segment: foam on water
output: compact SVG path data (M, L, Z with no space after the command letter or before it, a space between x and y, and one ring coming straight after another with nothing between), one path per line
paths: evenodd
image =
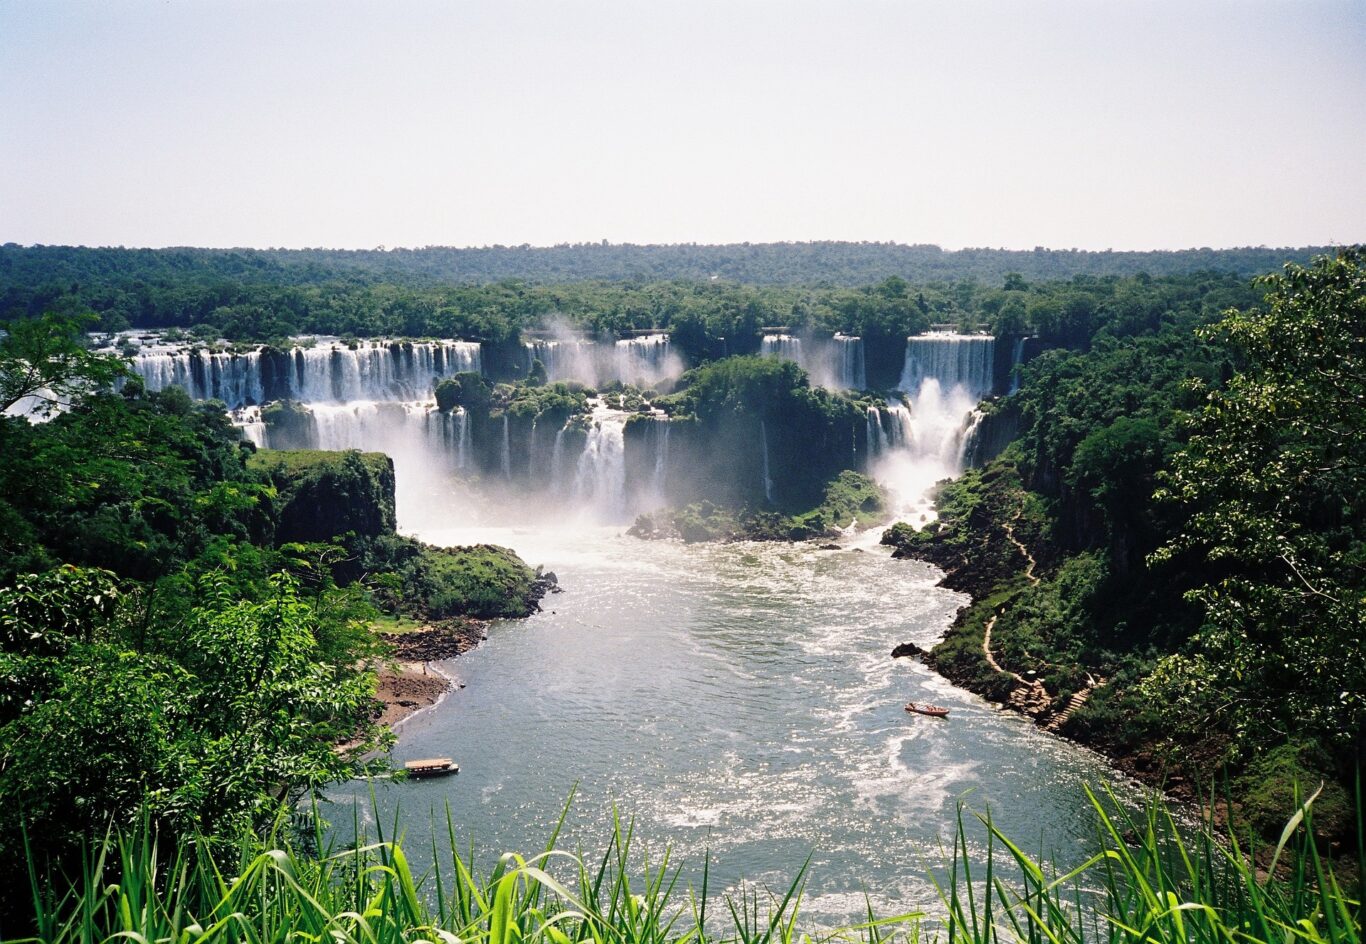
M556 571L566 592L546 599L544 612L525 621L492 626L488 644L457 662L468 687L405 729L396 759L434 753L459 759L460 778L377 787L383 810L400 801L409 812L452 801L461 842L472 836L487 853L538 849L572 785L579 785L565 844L597 848L613 806L634 821L644 847L657 852L669 845L688 882L698 880L704 850L710 851L713 885L749 878L775 881L815 851L808 889L821 921L844 921L861 913L865 887L875 903L931 906L922 875L907 864L933 860L964 796L977 809L988 803L1006 831L1030 841L1047 828L1065 862L1092 825L1079 782L1109 777L1100 762L957 689L912 660L889 658L890 648L905 640L927 645L942 633L963 597L934 586L938 573L924 565L891 561L884 550L827 552L779 545L686 546L636 541L606 529L541 530L531 533L453 528L423 535L441 543L501 542ZM906 714L901 705L910 699L943 703L953 710L947 722ZM369 784L334 796L369 804ZM409 839L423 845L421 818L408 818Z

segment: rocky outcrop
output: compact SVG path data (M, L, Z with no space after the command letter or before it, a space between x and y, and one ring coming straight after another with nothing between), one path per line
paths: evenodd
M474 648L487 637L487 623L478 620L466 619L452 619L416 631L404 633L383 633L380 637L392 647L395 658L407 662L428 662L453 658Z

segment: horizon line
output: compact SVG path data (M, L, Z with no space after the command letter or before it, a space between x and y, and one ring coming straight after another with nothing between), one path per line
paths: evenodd
M1341 242L1335 240L1297 245L1246 244L1222 246L1188 246L1172 248L1115 248L1051 247L1047 246L1015 247L979 245L947 248L937 243L876 240L825 239L722 242L613 242L605 240L564 242L536 245L532 243L467 245L446 244L353 246L263 246L196 244L148 245L21 242L10 240L0 244L0 248L151 251L204 250L210 251L387 253L435 251L473 252L488 251L544 251L570 249L663 249L686 248L716 249L797 246L878 246L935 251L948 254L966 252L1135 254L1171 254L1191 252L1227 252L1243 250L1281 251L1319 249L1339 249L1366 244L1366 240Z

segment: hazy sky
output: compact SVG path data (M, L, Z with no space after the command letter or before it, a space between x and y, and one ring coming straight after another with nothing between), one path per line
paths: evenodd
M318 246L545 244L570 241L701 242L842 239L1017 247L1152 248L1366 242L1366 1L1093 2L802 2L369 2L90 2L0 0L0 241L109 245Z

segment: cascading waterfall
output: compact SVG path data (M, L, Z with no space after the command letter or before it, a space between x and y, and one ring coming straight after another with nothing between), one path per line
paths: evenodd
M564 477L563 471L564 461L564 439L565 429L563 425L556 433L552 449L550 490L555 494L562 494Z
M308 422L303 432L296 428L283 432L273 430L257 419L260 439L253 432L252 420L260 414L254 407L240 413L237 419L245 434L261 447L288 448L312 448L332 451L352 449L383 452L392 458L399 487L396 496L400 516L414 521L430 510L432 503L449 496L450 472L461 465L468 448L468 420L463 411L442 414L430 401L356 401L349 403L316 403L307 405Z
M528 372L534 360L540 360L545 368L548 382L577 381L590 386L616 382L642 387L650 387L678 377L683 371L683 360L673 351L668 334L658 333L639 337L618 340L610 344L569 337L527 341L523 344L525 365Z
M646 440L653 456L648 487L643 497L645 505L663 505L666 500L665 494L668 478L670 455L670 438L672 424L667 416L661 413L655 415L647 427Z
M250 442L258 448L266 448L267 427L261 416L260 407L248 407L243 409L235 420L236 425L241 429L243 438Z
M461 470L467 469L469 464L470 434L470 426L468 413L464 408L460 408L458 416L457 467Z
M900 390L915 395L925 380L934 380L945 390L961 388L976 401L988 395L992 389L994 340L991 336L933 333L908 338L902 375L898 386Z
M507 480L511 481L511 460L509 416L504 412L502 420L502 427L500 457L500 465L503 476Z
M669 336L665 334L653 334L645 336L615 341L614 352L617 379L626 384L642 387L654 386L662 381L675 378L681 371L682 363L672 351Z
M159 390L180 385L193 400L219 399L231 409L287 398L309 403L394 400L411 401L429 397L437 380L464 371L481 372L481 350L479 342L445 341L407 342L363 341L354 349L335 341L320 341L308 346L299 345L282 352L215 352L158 346L145 349L133 357L133 368L149 390Z
M882 412L879 408L871 406L867 410L867 419L866 419L868 451L869 458L874 459L885 454L888 450L889 446L888 436L883 425Z
M575 498L609 520L624 520L628 515L625 493L625 459L624 436L625 423L630 414L608 408L600 401L594 401L592 419L584 450L578 461L574 489Z
M832 372L833 384L840 389L863 390L867 387L863 340L859 337L836 334L832 340Z
M220 399L230 408L262 403L265 398L261 372L261 356L259 352L240 353L212 353L204 350L192 351L154 350L134 356L133 368L149 391L157 391L178 385L194 400Z
M529 481L536 482L536 428L537 418L533 417L528 436L528 441L527 476Z
M792 361L805 367L801 338L783 334L772 334L764 336L761 340L760 352L762 356L769 356Z
M534 360L540 360L546 371L546 377L548 382L578 381L595 387L600 379L594 342L576 338L561 338L524 341L525 365L528 373Z
M979 401L992 392L994 339L988 336L934 333L908 338L900 388L904 402L869 412L869 440L874 474L889 485L906 510L917 510L929 514L924 498L935 481L959 474Z
M1013 394L1017 392L1020 385L1019 368L1023 359L1023 354L1026 338L1022 336L1015 339L1012 348L1011 371L1011 379L1008 394Z

